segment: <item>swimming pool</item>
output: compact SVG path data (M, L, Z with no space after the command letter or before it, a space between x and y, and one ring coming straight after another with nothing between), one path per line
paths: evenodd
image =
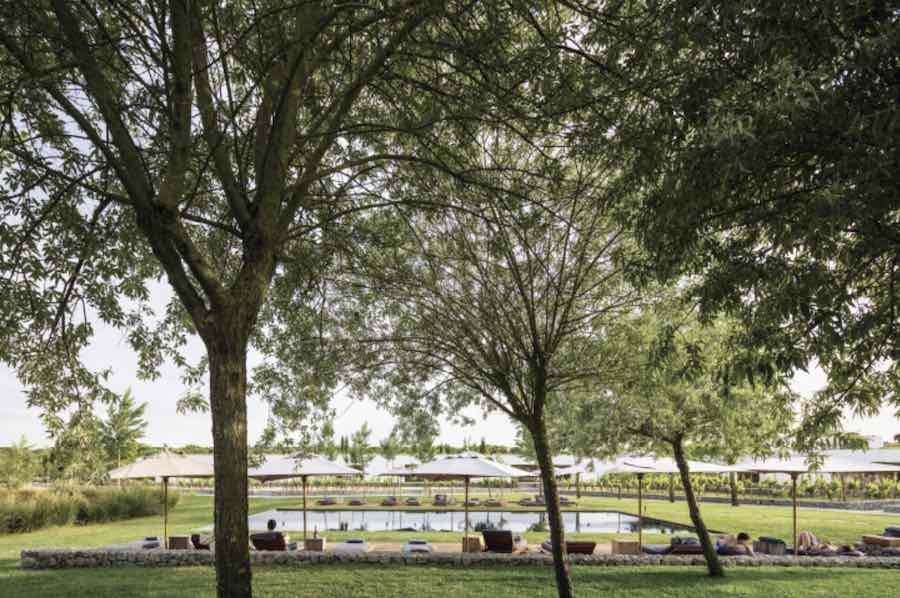
M343 510L311 511L307 512L308 530L335 531L463 531L464 515L462 511ZM579 533L637 533L637 517L630 514L612 511L592 512L574 512L568 511L563 513L565 531ZM546 513L541 512L473 510L469 512L470 529L503 529L518 533L528 531L533 525L546 522ZM265 530L269 519L276 521L276 529L293 532L303 530L303 511L295 509L273 509L251 515L249 521L251 530ZM643 528L644 533L670 534L682 531L692 531L693 527L645 518Z

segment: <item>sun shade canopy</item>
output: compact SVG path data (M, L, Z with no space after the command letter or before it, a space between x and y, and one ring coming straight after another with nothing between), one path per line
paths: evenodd
M280 480L307 476L333 476L337 477L356 476L362 476L363 472L315 455L295 454L297 455L276 455L267 457L264 463L257 467L251 468L248 473L248 477L262 481Z
M170 452L164 452L159 454L139 460L131 464L115 469L110 472L111 479L131 479L181 477L213 477L213 464L195 457L178 455Z
M531 473L502 463L478 456L449 456L419 465L408 474L418 477L435 479L446 478L509 478L532 477Z

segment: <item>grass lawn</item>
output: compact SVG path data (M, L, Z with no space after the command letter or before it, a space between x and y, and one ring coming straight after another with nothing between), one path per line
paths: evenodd
M0 596L82 596L88 591L91 598L126 595L151 596L213 596L214 590L213 570L204 568L40 571L22 571L16 565L21 548L54 547L96 547L162 533L160 517L148 517L107 524L51 528L30 533L0 536ZM552 572L549 568L496 568L384 567L368 565L331 567L306 565L299 567L261 567L256 570L255 583L257 596L435 596L461 598L472 596L554 596ZM580 596L628 593L633 596L844 596L849 594L900 595L900 575L896 571L844 569L732 569L724 582L705 579L702 568L615 569L575 567L573 573ZM790 508L705 504L701 508L711 529L790 537L791 524ZM900 516L801 509L801 529L811 529L821 536L837 542L857 541L863 532L881 531L887 524L898 524ZM212 521L212 498L185 495L170 515L170 533L186 533ZM330 542L361 534L373 542L402 542L413 536L440 542L458 542L459 533L353 532L327 532ZM645 516L690 524L685 504L647 500ZM637 512L635 499L582 498L580 508ZM298 507L297 498L251 499L251 513L278 507ZM579 534L580 538L601 540L629 534ZM528 542L541 542L547 533L528 533ZM645 541L667 541L666 537L649 535Z
M421 566L321 565L298 567L261 567L254 570L254 595L260 597L369 598L373 597L458 598L488 597L493 598L554 597L555 589L551 567L461 568ZM578 596L628 596L632 598L767 596L772 598L801 596L842 597L853 595L895 596L900 594L900 575L891 570L753 568L729 570L725 580L712 580L705 577L701 568L622 568L580 567L573 569L573 582ZM14 571L4 583L1 595L19 598L85 596L92 598L128 596L154 597L185 596L193 598L214 596L214 575L211 568L72 570L64 572L32 572Z

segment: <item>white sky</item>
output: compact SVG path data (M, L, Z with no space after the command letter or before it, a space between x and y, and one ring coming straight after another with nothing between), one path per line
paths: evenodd
M141 381L136 378L137 358L128 345L125 333L97 325L97 334L85 357L88 364L98 368L109 367L114 371L109 384L114 391L122 392L131 385L137 401L148 403L146 417L148 424L145 442L155 445L181 446L187 444L212 445L209 414L178 415L175 411L176 402L185 390L176 367L164 366L160 377L153 381ZM24 436L33 446L45 446L49 444L39 417L39 410L27 407L23 388L11 370L0 367L0 446L8 445ZM460 446L466 438L477 443L483 437L493 444L514 444L515 427L505 415L495 413L485 417L480 410L474 409L467 414L476 421L475 425L463 427L444 421L438 441ZM389 434L393 426L393 418L370 401L362 402L344 398L335 400L334 406L337 413L335 427L337 435L349 435L367 422L372 431L372 442L376 442ZM878 417L862 419L851 418L845 419L845 428L849 431L876 435L889 439L900 430L900 421L891 410L884 409ZM248 407L250 441L255 441L265 425L267 413L265 404L252 399ZM820 369L796 375L793 386L799 393L810 394L823 385L824 377ZM198 340L188 347L189 353L198 356L202 348Z

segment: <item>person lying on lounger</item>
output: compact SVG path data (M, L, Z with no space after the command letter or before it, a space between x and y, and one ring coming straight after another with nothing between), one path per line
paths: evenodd
M745 532L741 532L736 535L732 534L723 535L719 537L716 544L717 553L724 556L753 556L754 552L750 543L750 536Z

